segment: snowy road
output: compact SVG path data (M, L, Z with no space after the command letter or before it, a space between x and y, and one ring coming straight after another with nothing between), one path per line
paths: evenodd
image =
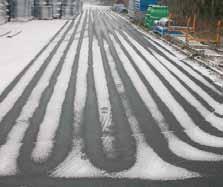
M141 186L150 184L163 185L190 186L195 181L197 185L205 186L215 178L221 178L223 169L223 90L198 68L188 61L184 60L185 56L165 43L139 31L124 19L104 7L87 7L82 14L72 21L66 22L51 40L44 48L6 88L0 95L0 183L11 184L18 186L73 186L120 186L124 182L126 186L136 185Z

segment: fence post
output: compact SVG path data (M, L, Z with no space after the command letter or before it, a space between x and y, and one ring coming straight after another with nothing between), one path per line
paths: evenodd
M217 28L216 37L216 44L219 48L221 41L221 28L222 22L220 19L217 24Z

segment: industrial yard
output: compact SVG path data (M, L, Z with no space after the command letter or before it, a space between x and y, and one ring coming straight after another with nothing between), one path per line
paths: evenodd
M168 37L159 35L136 21L125 12L119 11L121 6L112 7L110 2L100 1L89 1L66 3L60 2L56 12L53 11L54 2L28 3L29 8L21 9L13 14L3 13L11 18L0 25L0 183L0 187L135 187L221 187L223 183L222 177L223 163L223 80L219 57L214 62L199 53L194 53L194 47L181 45ZM154 5L154 7L162 6L162 15L168 16L167 5ZM219 48L210 48L221 55ZM146 23L151 26L150 18L146 17Z

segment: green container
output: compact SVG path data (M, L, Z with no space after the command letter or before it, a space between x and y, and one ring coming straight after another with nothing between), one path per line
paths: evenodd
M150 16L162 18L163 17L167 17L169 13L168 8L167 6L152 5L151 7L150 5L147 11L147 14L151 15Z
M154 21L159 20L164 17L167 17L169 13L168 8L167 6L151 5L147 10L146 17L145 15L144 25L149 28L151 29L154 25Z

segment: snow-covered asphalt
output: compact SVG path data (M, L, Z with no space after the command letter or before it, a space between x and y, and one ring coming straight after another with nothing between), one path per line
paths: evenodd
M74 20L66 22L44 48L38 54L14 79L0 94L0 183L22 186L81 186L122 186L123 182L127 186L146 186L150 184L169 186L190 186L194 182L204 187L213 177L221 179L223 168L223 89L207 76L201 68L195 66L182 54L164 42L142 32L138 30L123 18L104 7L86 7L81 15Z

